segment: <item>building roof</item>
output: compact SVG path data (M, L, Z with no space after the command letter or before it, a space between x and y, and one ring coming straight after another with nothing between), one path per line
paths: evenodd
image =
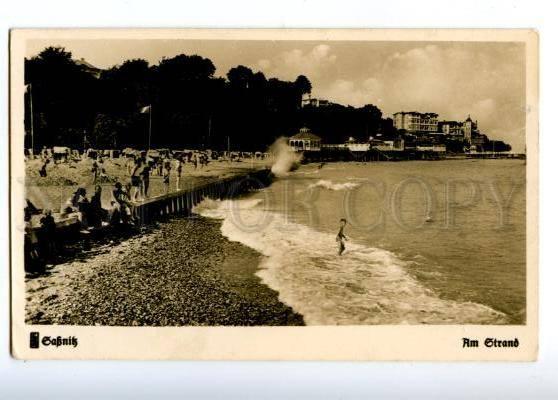
M394 116L398 114L401 114L406 115L404 114L413 115L423 116L430 117L438 117L438 115L437 113L429 112L423 113L416 111L400 111L393 114Z
M290 137L290 139L301 140L321 140L321 138L315 134L311 133L309 129L305 127L302 127L298 133Z
M98 72L102 71L101 70L100 68L96 67L88 62L83 58L78 59L80 60L75 60L75 62L76 64L81 66L88 70Z
M462 125L463 123L463 122L451 120L445 120L443 121L438 121L439 125L449 124L450 125Z

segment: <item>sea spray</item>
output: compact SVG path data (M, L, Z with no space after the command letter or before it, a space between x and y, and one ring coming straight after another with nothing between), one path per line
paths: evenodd
M302 158L301 154L295 152L287 143L287 139L284 137L280 137L269 147L269 151L272 155L274 161L271 170L274 175L278 177L282 177L298 167Z

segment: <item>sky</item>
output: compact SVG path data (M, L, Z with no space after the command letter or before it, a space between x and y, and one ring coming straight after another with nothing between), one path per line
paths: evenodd
M525 51L523 43L505 42L450 42L312 41L184 40L92 40L27 41L26 57L32 57L48 46L61 46L72 52L74 59L82 58L99 68L108 68L129 59L142 58L155 65L164 57L172 57L179 54L197 54L212 60L216 68L216 75L224 77L230 68L243 65L264 73L268 78L275 77L286 80L294 80L300 74L306 75L312 83L312 97L323 98L340 104L358 106L375 103L387 118L400 111L437 112L440 120L465 120L469 114L479 125L479 129L493 139L505 140L517 151L525 151Z

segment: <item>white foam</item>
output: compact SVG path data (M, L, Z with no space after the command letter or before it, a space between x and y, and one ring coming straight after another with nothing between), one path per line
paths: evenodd
M406 270L406 264L393 253L385 250L348 242L346 253L338 257L334 234L316 231L304 225L288 221L284 215L267 211L260 207L262 201L252 202L240 200L235 207L231 201L217 203L218 208L202 208L198 210L202 215L223 219L222 233L231 240L240 242L265 255L257 274L266 285L279 292L279 299L304 316L305 322L310 325L387 324L487 324L507 323L506 315L480 304L442 299L411 276ZM243 225L242 221L252 221L252 226Z
M192 208L192 212L202 215L209 218L218 219L224 219L226 215L231 214L238 210L247 209L252 208L263 202L263 199L258 199L250 198L252 199L221 200L217 200L204 197L201 202Z
M338 183L334 183L329 180L320 180L316 182L309 185L307 189L320 188L336 191L345 190L350 190L356 188L360 184L352 182Z

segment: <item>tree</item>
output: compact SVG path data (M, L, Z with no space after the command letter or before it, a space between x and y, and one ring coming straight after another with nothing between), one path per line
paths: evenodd
M230 69L224 78L215 76L215 66L211 60L198 55L181 54L171 58L163 58L158 64L150 66L146 60L133 59L103 71L98 78L73 60L71 53L60 47L48 47L35 57L25 60L25 83L32 84L35 137L35 146L65 145L81 149L85 135L94 147L127 147L146 148L149 122L148 115L139 113L140 107L152 105L152 146L183 149L210 146L215 149L225 149L228 137L234 150L263 150L279 136L292 135L303 126L307 126L327 143L343 143L350 135L362 141L380 134L382 139L408 135L405 131L397 132L391 119L382 117L382 112L376 105L368 104L359 108L331 103L324 107L300 107L302 95L311 93L312 85L306 76L300 75L292 82L272 77L268 78L261 72L255 72L247 66L239 65ZM26 97L25 128L30 131L29 98ZM494 149L507 149L507 144L494 142Z
M96 78L72 60L72 54L61 47L48 47L36 56L25 61L25 84L31 84L33 95L33 108L34 116L41 116L42 123L40 129L35 130L35 146L70 145L79 145L78 136L74 132L81 132L85 129L90 130L93 124L96 106L98 102L99 86ZM30 117L27 112L26 121Z
M254 77L253 71L249 68L242 65L238 66L230 69L227 74L227 78L232 88L242 88L246 89L250 87Z
M158 75L166 80L174 81L176 83L187 81L206 80L214 76L215 71L215 67L211 60L197 55L186 55L182 54L171 58L163 58L157 68Z
M128 112L136 110L142 106L151 103L151 87L150 83L151 75L151 70L147 61L142 59L126 60L122 65L113 67L101 73L101 83L104 89L103 94L104 101L100 106L104 112Z
M379 120L382 116L382 111L376 106L372 104L367 104L362 107L362 110L368 114L371 118Z
M498 140L490 140L484 147L485 151L505 152L510 151L512 149L510 145L502 141Z
M118 141L124 137L126 128L126 123L123 118L115 117L108 115L99 114L96 118L93 130L89 137L89 142L93 148L114 148L118 146Z
M299 75L294 82L295 86L301 95L306 94L310 94L312 90L312 86L309 80L306 76L302 75Z
M257 90L264 90L267 84L267 80L265 76L262 72L258 72L253 75L251 83L251 87Z

